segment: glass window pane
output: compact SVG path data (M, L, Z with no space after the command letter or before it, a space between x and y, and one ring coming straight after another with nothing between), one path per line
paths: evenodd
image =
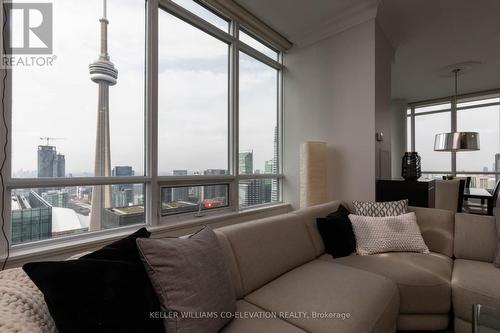
M216 184L214 185L186 186L162 187L161 192L161 203L162 215L167 215L207 210L229 206L228 196L229 190L229 184Z
M271 58L275 60L278 60L279 53L264 44L264 43L253 37L251 35L240 29L239 35L239 39L246 44L259 51Z
M458 102L457 105L458 108L463 107L474 106L483 104L496 103L500 103L500 99L499 97L495 97L495 98L482 99L470 101L468 101Z
M99 85L91 80L88 66L100 57L100 19L102 15L102 5L100 1L65 0L53 5L53 21L54 59L51 66L14 66L12 72L12 177L36 177L95 176L96 139L98 116L98 101ZM137 175L144 175L144 128L145 4L143 0L131 1L109 0L107 9L108 27L108 51L110 59L118 73L117 84L109 86L109 104L110 162L104 173L109 176L114 166L131 166ZM17 38L20 32L14 29L12 38Z
M449 103L444 103L432 105L427 106L415 107L415 113L419 113L430 112L434 111L447 110L451 109L451 103L447 102Z
M215 26L223 31L228 32L229 30L229 21L213 12L196 1L190 0L172 0L176 3L194 14Z
M159 11L159 105L158 119L159 175L173 175L175 170L186 170L187 174L202 174L209 170L222 170L227 174L228 164L228 45L165 12Z
M463 171L484 172L500 170L500 138L499 134L500 114L500 106L489 106L460 110L457 111L457 127L458 131L470 131L479 132L480 140L480 150L468 152L457 152L457 172Z
M11 195L12 245L17 244L81 233L144 223L145 219L144 208L144 184L122 184L120 185L86 186L78 186L51 188L29 188L12 190ZM99 204L102 208L100 212L100 219L93 219L92 196L98 191L109 194L109 196L101 196L102 200Z
M415 117L415 149L421 157L421 163L422 171L451 171L451 152L434 152L434 139L436 134L441 133L450 132L451 128L451 113L449 112L440 113L418 116Z
M407 117L407 124L406 128L407 134L406 142L407 146L407 152L408 152L412 151L411 136L411 117Z
M470 186L472 188L481 188L489 190L491 192L493 192L496 183L499 179L499 176L494 175L476 174L477 175L469 174L457 174L457 178L458 177L462 178L471 177Z
M279 179L249 179L247 180L243 180L239 182L239 204L241 208L243 208L258 205L273 203L279 202Z
M277 112L278 92L277 88L278 74L276 70L245 54L240 51L239 98L239 174L277 173L279 169L278 164L278 141Z

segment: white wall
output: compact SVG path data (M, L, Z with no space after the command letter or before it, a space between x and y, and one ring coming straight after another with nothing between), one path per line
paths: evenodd
M392 134L390 102L391 102L391 66L394 60L394 50L391 44L377 23L375 26L375 132L383 134L383 141L375 141L375 178L391 178L391 171L392 167L391 154Z
M301 142L313 140L328 142L329 154L328 187L329 199L352 199L373 200L375 195L375 151L374 147L375 121L375 21L371 20L303 49L295 48L285 55L285 78L284 95L285 101L284 127L285 133L284 170L286 177L284 183L285 200L291 203L295 209L299 207L299 146Z
M391 125L391 145L392 157L391 155L392 163L392 178L401 178L401 170L402 158L407 149L406 135L407 119L406 113L407 107L407 101L402 99L391 100L390 111L391 117L390 121Z

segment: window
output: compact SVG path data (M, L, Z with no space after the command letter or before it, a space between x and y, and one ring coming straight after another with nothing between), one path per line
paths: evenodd
M158 84L159 88L158 119L159 175L177 175L185 171L185 175L206 174L208 170L221 170L222 174L228 174L228 127L229 45L166 12L161 11L159 17L159 63Z
M437 104L428 104L422 101L411 106L415 109L415 114L408 114L408 139L414 138L415 150L422 156L422 170L426 177L433 178L448 174L471 177L471 186L492 189L500 178L500 101L500 92L464 95L458 97L456 111L450 110L453 100ZM434 134L445 132L451 132L453 127L460 131L466 131L479 132L481 150L477 151L452 153L448 152L433 152ZM411 121L415 121L415 133L411 133Z
M33 241L56 238L68 235L145 223L145 183L137 179L145 176L145 110L144 106L145 64L145 2L110 0L107 5L107 50L111 63L106 70L119 72L114 83L112 74L89 69L89 64L99 64L101 42L99 36L101 26L102 6L96 2L64 1L54 6L54 46L53 53L57 57L50 68L41 66L13 66L11 70L12 83L11 90L12 109L11 136L11 240L14 245ZM13 21L11 38L16 39L21 32L17 22ZM99 99L99 94L104 94L102 89L107 91L107 100ZM113 177L131 178L117 182L112 181ZM27 182L29 187L19 185L16 180ZM105 178L96 183L96 177ZM72 184L72 178L81 180Z
M162 188L161 209L163 215L167 215L191 212L198 212L201 214L202 211L218 208L227 207L229 203L228 192L229 194L229 184L212 184L214 185L192 186L182 186L164 187Z
M58 57L50 68L33 66L16 66L12 68L12 178L62 177L86 177L95 175L94 165L98 100L98 84L92 81L89 72L89 64L97 60L99 53L99 19L102 15L99 2L83 2L74 0L59 2L54 7L54 21L58 21L54 28L54 55ZM124 165L132 167L135 175L144 175L144 110L145 20L144 1L129 1L109 0L108 5L108 47L110 59L118 71L117 84L109 87L110 174L112 167ZM13 35L21 33L13 21ZM74 15L76 9L79 16Z
M278 61L279 53L274 50L268 46L267 46L261 41L254 37L249 33L242 29L241 29L239 33L239 37L241 41L255 49L261 52L271 58Z
M187 0L131 1L108 0L105 20L100 21L104 14L102 3L70 0L54 5L54 64L52 68L12 67L10 145L12 153L7 160L11 173L6 185L11 197L10 237L12 245L21 248L29 242L56 242L65 236L84 237L90 232L148 224L156 226L205 215L231 212L281 201L282 167L281 85L283 67L281 53L265 40L240 28L239 22L221 14L202 2ZM107 29L107 58L99 34ZM17 23L12 21L11 38L18 38Z
M441 113L429 114L425 115L415 116L415 133L418 134L415 138L415 151L417 151L421 157L421 167L423 171L444 171L451 170L451 153L447 152L434 152L434 139L436 134L450 132L451 128L451 112L443 112Z
M464 152L457 153L457 172L467 171L474 172L485 172L500 171L500 160L496 163L497 156L500 152L499 140L500 108L499 104L492 106L488 106L482 107L478 105L472 108L462 109L457 110L457 131L472 131L480 133L480 151Z

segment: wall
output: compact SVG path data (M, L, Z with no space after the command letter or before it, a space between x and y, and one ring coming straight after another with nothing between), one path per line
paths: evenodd
M285 200L295 208L299 208L299 144L305 141L314 140L327 142L329 151L328 192L329 199L352 199L373 200L375 191L375 151L374 147L375 123L375 20L370 20L303 49L294 48L285 55L284 120L285 139L284 164L285 173L284 188Z
M391 131L391 152L392 178L401 178L401 171L402 157L407 150L406 133L407 119L406 115L407 105L407 101L402 99L391 100L390 111L391 119L390 117Z
M394 49L377 22L375 25L375 131L384 135L382 141L375 141L375 178L391 178L392 161L391 160L392 131L391 120L392 116L390 107L391 97L391 66L394 60Z

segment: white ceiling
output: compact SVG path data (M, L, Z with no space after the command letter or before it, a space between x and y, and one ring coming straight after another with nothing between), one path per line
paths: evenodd
M452 95L454 86L451 78L444 78L439 75L439 70L452 64L467 61L477 61L482 63L477 67L461 76L459 82L459 93L471 92L496 88L500 88L500 0L382 0L381 5L379 0L233 0L240 4L299 47L304 47L376 16L378 22L395 47L396 53L392 71L392 97L415 101Z
M300 46L306 46L339 32L349 27L366 21L367 19L372 18L376 15L376 10L379 0L233 0L244 7L272 28L279 32L294 44Z
M379 8L377 18L385 33L397 48L392 73L392 97L416 101L452 95L454 87L452 78L446 78L439 75L439 69L449 65L466 61L478 61L482 63L459 78L459 93L463 93L500 88L500 0L424 0L383 0Z

